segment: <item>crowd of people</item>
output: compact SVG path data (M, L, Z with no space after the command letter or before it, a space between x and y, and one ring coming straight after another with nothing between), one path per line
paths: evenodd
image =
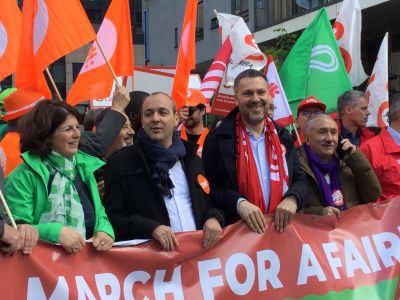
M6 215L2 213L0 223L1 250L8 256L18 250L29 255L39 239L60 244L69 254L80 252L88 239L97 251L108 251L115 241L138 239L155 239L163 251L175 251L179 246L175 233L202 229L204 235L202 246L208 250L220 241L223 227L241 220L254 232L264 233L267 225L266 214L273 214L274 229L283 234L295 214L301 213L340 217L342 212L356 205L390 199L397 196L400 190L400 97L396 96L390 101L389 114L390 126L382 129L366 127L369 114L367 97L360 91L348 91L339 97L337 106L338 120L325 113L326 105L312 96L300 102L297 112L295 136L287 130L278 126L272 119L274 108L267 80L256 70L248 69L235 78L234 88L237 107L227 115L215 129L209 130L203 122L206 111L206 101L199 90L189 90L187 104L178 111L172 98L167 94L160 92L149 94L136 91L129 94L123 87L117 89L113 97L111 109L91 110L85 117L83 133L81 130L81 118L76 109L61 101L43 99L35 93L12 89L3 92L5 112L2 118L8 122L7 132L0 143L0 185L17 226L10 226Z

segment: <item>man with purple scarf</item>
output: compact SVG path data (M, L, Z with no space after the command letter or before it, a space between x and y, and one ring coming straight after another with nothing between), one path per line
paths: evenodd
M381 187L377 178L370 164L364 155L347 139L342 139L339 143L339 131L336 123L330 116L322 115L314 118L308 121L305 128L305 143L298 151L301 166L306 175L309 182L310 192L304 203L303 212L308 214L327 215L335 214L339 216L340 212L357 205L375 201L381 196Z

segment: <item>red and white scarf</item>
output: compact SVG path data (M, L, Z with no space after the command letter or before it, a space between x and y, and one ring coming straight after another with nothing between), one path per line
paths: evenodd
M237 158L236 156L237 173L238 187L241 194L245 195L247 200L256 205L261 209L263 213L273 213L288 189L288 171L285 156L286 149L281 144L277 132L273 123L268 117L265 120L265 135L267 162L269 163L270 183L270 187L269 208L266 207L256 165L247 131L239 113L236 118L236 133L237 137L236 150Z

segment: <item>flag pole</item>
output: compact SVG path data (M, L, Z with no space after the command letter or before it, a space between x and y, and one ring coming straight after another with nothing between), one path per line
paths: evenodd
M2 192L1 193L1 189L0 192L0 196L1 202L4 208L13 228L17 230L17 226L13 217L6 202Z
M59 100L62 102L63 100L58 89L50 72L47 66L46 69L45 69L51 83L53 88L55 91Z
M117 77L109 61L106 56L100 43L99 42L99 41L96 37L96 42L99 47L101 53L111 73L118 88L122 87L121 86L118 81L117 78Z
M297 130L296 124L293 125L297 139L299 142L300 147L302 144L299 134Z

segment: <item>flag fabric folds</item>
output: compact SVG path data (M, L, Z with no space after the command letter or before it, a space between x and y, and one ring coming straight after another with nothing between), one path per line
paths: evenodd
M0 81L12 73L16 70L21 30L22 16L20 11L15 0L3 0L2 2L0 14Z
M17 88L22 89L32 89L40 91L47 97L52 97L43 75L43 70L53 62L72 51L95 39L95 33L83 9L79 0L58 1L46 0L24 0L23 10L21 38L18 59L16 81Z
M294 119L291 112L283 87L280 80L279 75L272 57L271 55L268 56L267 69L266 75L269 85L269 92L273 100L275 108L274 114L273 118L276 123L282 127L286 127L294 123Z
M348 90L352 89L352 85L350 81L337 45L329 19L325 8L322 8L309 26L304 31L288 55L280 71L280 77L288 99L292 112L297 110L298 103L309 96L313 96L326 104L328 113L336 110L338 96Z
M361 27L362 21L361 10L359 0L344 0L339 14L334 25L334 31L340 52L344 61L346 69L348 73L353 86L359 86L369 77L365 74L361 59Z
M114 83L114 79L99 48L99 43L104 51L106 56L115 72L116 76L133 76L134 68L132 39L129 0L112 0L108 10L97 34L97 40L92 45L85 62L67 97L67 102L73 106L83 101L89 100L102 99L110 95Z
M386 33L381 45L373 70L366 92L367 97L369 101L369 110L371 114L368 119L367 126L372 127L383 127L388 126L388 112L389 108L388 77L388 33Z
M218 13L217 16L221 30L222 37L222 41L224 44L225 39L229 38L232 46L232 52L225 76L225 81L228 86L233 86L234 78L242 71L250 68L258 70L262 69L266 65L267 59L266 57L258 47L254 40L253 36L242 18L234 15Z
M195 44L195 33L197 14L197 8L198 0L188 0L187 3L183 25L176 68L176 72L171 93L171 97L175 102L178 109L186 104L187 95L190 71L195 68L196 61Z
M232 47L230 41L230 39L226 39L223 43L220 49L214 59L200 86L200 89L206 99L210 102L213 96L218 93L219 88L227 68L232 51Z

